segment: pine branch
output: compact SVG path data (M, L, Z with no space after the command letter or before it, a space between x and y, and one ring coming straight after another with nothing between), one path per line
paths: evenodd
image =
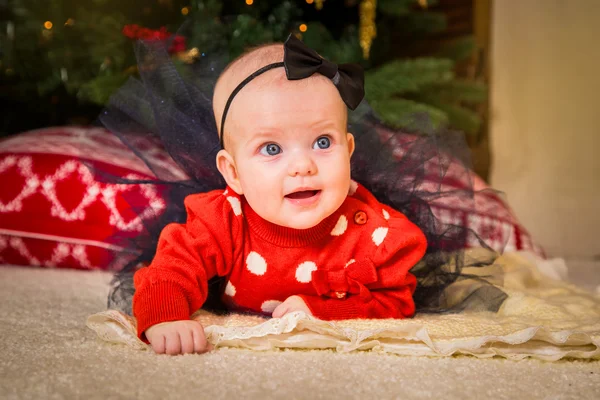
M307 25L307 31L303 33L302 41L326 59L339 63L343 63L356 62L363 63L362 52L359 42L357 39L357 33L356 28L352 26L345 30L342 35L338 40L334 39L331 34L325 26L319 22L312 22Z
M447 58L457 62L463 61L467 59L473 55L477 48L476 43L474 36L466 36L454 40L450 43L443 47L436 55L436 57Z
M483 83L464 80L452 80L452 81L441 84L424 85L421 92L425 98L437 98L444 102L450 103L455 102L471 105L477 105L487 100L488 92L487 86Z
M388 98L394 95L409 93L417 93L423 86L428 85L444 83L451 81L454 77L453 68L453 64L450 60L429 58L420 58L409 60L397 60L390 62L379 68L367 72L365 89L368 96L372 98Z
M405 99L397 98L393 98L382 101L370 101L370 104L383 121L393 127L398 128L407 128L414 125L414 118L415 114L424 113L428 114L432 123L434 128L441 126L445 126L449 123L449 119L444 111L427 104Z
M429 12L420 13L418 12L409 14L402 20L403 24L403 30L409 32L414 36L423 36L443 32L447 27L447 21L445 16L443 13Z
M417 2L414 0L378 0L377 5L377 11L386 14L393 16L405 16L411 13L413 8Z
M100 76L83 83L78 87L77 96L79 99L97 104L106 104L112 94L125 83L128 78L126 75L115 75L111 76Z
M418 100L422 101L444 112L447 116L449 125L464 132L469 135L476 136L479 134L482 122L481 117L474 111L456 104L451 104L441 101L437 98L428 97L423 95L417 96Z

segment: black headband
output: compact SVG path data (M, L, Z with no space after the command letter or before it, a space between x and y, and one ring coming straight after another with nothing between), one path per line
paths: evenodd
M252 80L263 73L274 68L281 67L285 68L287 79L292 80L304 79L318 72L333 81L346 105L353 111L359 105L364 96L364 72L360 64L342 64L338 65L322 58L312 49L307 46L291 33L284 44L284 61L267 65L254 72L240 83L233 91L228 99L222 116L220 134L220 146L224 149L224 125L227 113L234 98L241 89Z

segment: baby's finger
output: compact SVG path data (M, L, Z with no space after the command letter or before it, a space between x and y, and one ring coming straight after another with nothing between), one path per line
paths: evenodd
M194 351L194 344L193 335L191 330L184 330L179 332L179 337L181 345L181 352L182 354L186 354L193 353Z
M181 343L180 338L178 332L174 331L173 332L169 332L165 335L166 337L166 351L165 349L166 354L173 355L180 354L181 352Z
M272 317L275 318L279 318L280 316L281 305L278 305L272 312Z
M200 353L206 352L211 350L206 338L203 327L199 324L192 329L194 349L195 352Z
M155 335L152 339L148 338L149 341L154 352L158 354L163 354L165 353L166 345L166 339L164 335Z
M272 314L272 317L277 318L279 318L286 314L288 310L288 305L284 303L282 303L275 308Z

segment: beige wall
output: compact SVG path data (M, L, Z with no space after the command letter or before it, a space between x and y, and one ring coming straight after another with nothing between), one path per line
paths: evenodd
M574 258L600 257L600 0L495 0L492 7L491 80L491 151L493 156L491 179L492 185L505 192L518 217L550 255Z

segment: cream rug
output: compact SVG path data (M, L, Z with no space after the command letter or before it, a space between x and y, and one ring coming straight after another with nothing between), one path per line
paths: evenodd
M518 361L501 358L481 359L470 356L430 357L410 357L371 351L299 350L256 351L232 347L222 347L204 355L164 356L122 345L112 345L98 338L97 334L84 325L88 316L105 308L111 274L95 271L82 271L0 266L0 399L237 399L367 399L371 398L434 399L454 400L490 398L499 399L581 399L596 400L600 398L600 361L566 358L552 363L529 358Z
M218 316L202 311L193 316L205 327L208 340L216 347L235 347L261 351L285 348L298 349L332 349L338 352L366 350L382 353L416 356L447 356L461 354L484 358L499 356L514 360L533 358L552 362L564 358L600 359L600 297L563 281L547 277L560 278L561 271L533 261L524 254L510 253L499 258L494 265L504 270L504 288L509 296L497 313L483 312L468 312L446 315L423 315L404 320L352 320L328 322L297 312L275 319L235 314L227 316ZM124 344L135 349L144 350L150 348L136 337L136 320L117 311L110 310L89 316L87 326L96 332L100 338L107 342Z

